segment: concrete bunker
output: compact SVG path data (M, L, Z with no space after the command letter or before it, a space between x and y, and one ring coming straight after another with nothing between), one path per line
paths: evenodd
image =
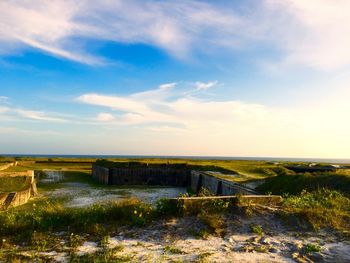
M150 164L138 162L113 162L101 160L92 165L92 175L95 180L108 185L140 185L161 186L184 187L190 188L192 192L197 193L203 188L207 189L212 193L218 196L227 196L239 194L246 195L257 195L258 193L252 189L243 185L224 179L215 176L204 171L201 171L199 166L184 164L171 164L167 163L161 164Z

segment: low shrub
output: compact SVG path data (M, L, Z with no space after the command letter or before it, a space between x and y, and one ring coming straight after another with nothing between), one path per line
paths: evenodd
M90 231L92 226L98 226L98 224L111 223L128 224L138 226L142 226L150 222L154 216L154 210L152 206L135 199L129 199L122 202L105 204L97 204L89 207L79 208L68 208L64 207L57 201L46 201L34 204L29 208L27 205L26 209L10 209L0 213L0 236L12 235L27 231L71 230Z
M321 189L312 192L302 191L301 195L293 196L286 196L283 205L284 210L290 214L296 215L308 221L314 229L318 229L321 227L330 227L339 230L349 231L350 227L350 199L341 193L339 192L326 189Z
M314 191L322 188L326 188L331 190L335 190L341 192L346 195L350 196L350 176L346 174L332 173L313 174L307 173L293 175L291 174L284 174L269 178L266 179L265 183L257 187L257 191L264 193L269 193L282 195L287 193L293 195L300 194L304 190L310 191Z
M250 226L251 231L256 234L261 236L265 234L264 233L263 229L261 225L256 225L254 224Z
M321 250L321 249L320 245L312 243L309 243L305 245L303 249L305 254L309 254L315 252L320 252Z

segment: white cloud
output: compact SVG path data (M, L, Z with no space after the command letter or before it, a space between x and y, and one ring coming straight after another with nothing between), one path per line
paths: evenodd
M123 96L96 94L86 94L79 97L78 101L86 104L95 105L115 111L114 119L105 123L103 127L111 131L111 138L114 131L128 130L115 145L135 154L148 154L221 155L266 156L343 157L348 155L350 144L344 141L350 129L350 125L343 117L350 114L350 107L346 100L348 93L343 81L339 81L335 94L315 103L294 108L272 107L266 105L234 100L219 101L205 100L191 96L183 96L180 90L165 90L157 89L143 92L143 94L158 94L151 99L147 99L146 95L138 97L138 93ZM344 87L339 86L342 82Z
M97 119L98 121L107 122L112 121L114 120L114 116L112 114L108 113L100 113L97 115Z
M31 135L38 136L47 136L63 135L59 133L54 131L42 130L34 130L22 129L15 127L0 127L0 133L5 135L9 134L26 135L33 136Z
M7 107L0 106L0 114L3 113L5 113L9 111L10 109Z
M48 113L41 111L36 111L30 110L11 107L0 106L0 117L2 117L2 119L11 120L27 119L32 120L39 121L60 122L65 122L68 120L66 119L61 117L57 114Z
M178 84L175 82L171 82L173 83L169 83L161 84L159 87L160 90L164 90L173 88Z
M237 22L235 18L212 5L195 1L189 2L160 2L132 0L128 1L111 1L105 0L97 2L92 2L87 0L79 1L50 1L40 0L29 4L25 0L7 1L0 3L0 52L5 53L29 46L57 56L89 64L98 64L103 63L103 59L91 55L84 51L81 42L76 39L85 38L94 38L124 43L144 43L164 49L176 57L184 57L191 49L194 42L209 29L215 29L220 32L219 28L223 26L232 26Z
M350 43L350 18L349 14L350 2L346 0L331 1L327 0L288 0L284 1L274 0L264 0L257 4L250 1L242 1L235 6L228 2L224 4L211 2L191 1L151 1L147 0L113 1L105 0L92 2L87 0L51 1L39 0L32 2L18 0L18 1L0 1L0 54L6 54L29 47L35 48L59 57L93 65L105 63L105 59L91 54L84 44L85 39L95 39L133 44L138 43L150 45L163 49L173 56L180 58L186 58L196 51L213 54L213 50L230 55L231 50L249 49L253 50L257 47L266 46L279 55L280 59L274 62L289 65L301 65L323 70L331 70L350 65L350 52L348 47Z
M0 101L3 100L8 100L9 98L5 96L0 96Z
M210 81L206 83L204 82L196 82L195 85L196 89L199 90L206 90L215 86L218 84L218 81Z
M19 109L15 109L14 111L19 115L22 117L34 120L43 121L63 122L65 121L64 119L56 117L49 116L47 113L40 111L35 111Z
M288 0L286 1L272 0L267 1L269 13L272 22L268 25L270 35L272 35L272 41L282 50L286 53L282 61L285 65L300 65L323 70L332 70L350 65L350 52L348 47L350 44L350 17L349 13L350 7L350 1L344 0L333 1L325 0Z

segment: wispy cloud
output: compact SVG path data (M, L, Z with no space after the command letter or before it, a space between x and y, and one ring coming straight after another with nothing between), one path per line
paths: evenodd
M60 114L54 113L49 113L42 111L35 111L26 109L16 108L17 107L1 106L0 104L0 117L5 118L7 119L5 120L22 120L24 119L37 121L52 122L66 122L69 120L68 119L60 117Z
M105 122L113 121L114 120L114 116L112 114L108 113L100 113L96 116L98 117L96 118L98 121Z
M197 90L206 90L211 88L217 85L218 83L218 81L201 82L200 82L199 81L195 83L195 86Z
M257 46L269 46L281 59L272 62L288 65L300 65L325 70L329 70L350 65L350 35L348 11L350 7L349 1L309 0L311 1L297 0L280 1L276 0L264 0L255 5L250 1L243 1L238 4L196 1L143 1L139 0L121 1L50 1L40 0L29 3L24 0L0 2L0 54L7 54L27 47L31 47L56 56L83 63L94 65L103 64L107 60L91 53L83 43L89 39L94 39L124 43L138 43L150 45L162 49L177 58L186 58L195 52L225 52L229 57L232 50L249 49L254 51ZM269 59L261 55L261 59Z
M34 136L41 136L46 135L51 136L62 135L62 134L55 131L43 130L38 130L22 129L15 127L0 127L0 133L5 135L10 133L11 134L25 135Z
M83 94L77 98L78 101L87 104L102 106L118 112L112 116L108 114L99 115L97 119L102 120L109 121L123 125L147 124L154 123L171 123L183 126L190 126L194 123L199 122L216 123L225 122L229 118L239 118L243 115L246 117L257 118L266 111L265 107L261 105L245 103L238 101L213 101L203 100L199 98L183 95L179 92L169 89L164 89L164 85L160 85L160 87L156 89L138 93L131 94L127 96L119 96L96 94ZM206 86L211 85L205 82Z
M209 29L218 29L222 26L233 26L238 20L213 5L195 1L183 2L161 2L132 0L128 1L104 1L94 2L83 0L78 4L74 1L48 1L40 0L30 4L25 1L7 2L0 2L1 15L0 20L0 49L2 53L11 52L15 49L22 48L29 46L57 56L88 64L98 64L103 63L103 59L89 54L76 40L80 38L92 38L123 43L143 43L158 47L177 57L184 57L190 50L197 38Z
M11 110L9 109L11 108L5 107L0 105L0 115L1 113L5 113Z
M35 111L19 109L15 109L14 112L15 112L22 117L29 119L41 121L45 121L60 122L64 122L65 120L61 118L55 117L53 117L44 112L40 111Z

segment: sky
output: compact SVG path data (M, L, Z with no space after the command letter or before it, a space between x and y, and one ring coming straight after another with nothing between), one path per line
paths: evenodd
M172 1L150 0L103 0L97 1L79 0L0 0L0 154L77 154L217 156L350 158L350 102L350 0L222 0L212 1L176 0Z

